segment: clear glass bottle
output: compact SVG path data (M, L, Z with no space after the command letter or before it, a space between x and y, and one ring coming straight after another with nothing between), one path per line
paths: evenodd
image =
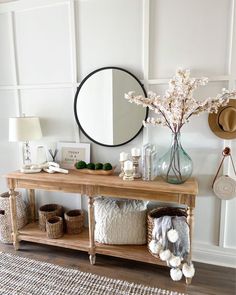
M159 159L158 164L158 171L160 175L166 182L174 184L180 184L184 182L191 176L193 169L193 164L192 160L187 153L186 153L181 144L181 138L180 133L173 133L172 136L172 141L170 149Z

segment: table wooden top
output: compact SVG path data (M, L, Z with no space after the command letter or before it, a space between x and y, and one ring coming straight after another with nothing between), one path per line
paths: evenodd
M81 173L77 170L69 170L68 174L57 173L51 174L44 172L29 174L25 174L18 171L12 172L3 176L9 180L7 181L13 180L16 186L22 188L27 188L27 184L32 183L39 186L43 184L53 187L54 186L66 186L70 185L97 186L101 188L104 187L124 189L135 191L158 192L162 192L174 194L197 195L198 191L198 184L195 178L188 179L185 183L181 184L171 184L167 183L162 179L158 177L152 181L144 181L140 179L136 179L133 181L125 181L117 175L93 175Z

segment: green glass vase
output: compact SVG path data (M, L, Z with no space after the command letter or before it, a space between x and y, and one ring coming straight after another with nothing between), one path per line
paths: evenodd
M173 133L172 136L172 141L170 149L159 159L158 164L158 168L160 176L167 182L169 183L176 184L180 184L184 182L191 176L193 169L193 163L191 159L187 153L186 153L181 144L181 138L180 133Z

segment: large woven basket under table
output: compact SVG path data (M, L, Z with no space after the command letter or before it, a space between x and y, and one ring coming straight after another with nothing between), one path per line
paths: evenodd
M56 239L62 237L63 235L63 221L62 217L58 216L54 216L46 220L46 227L47 237L52 239Z
M75 210L71 210L67 212L64 214L64 218L66 223L66 232L69 234L77 234L83 231L84 223L84 211L82 210L77 209Z
M12 225L11 221L10 204L10 196L8 192L7 192L0 194L0 242L7 243L12 243ZM20 229L25 226L28 222L28 216L27 207L22 197L20 192L15 192L16 206L16 215L17 229Z
M42 231L46 231L46 220L52 217L57 216L62 216L63 212L63 207L57 204L45 204L39 208L39 227Z
M152 239L152 234L154 226L154 220L163 216L183 216L187 217L187 212L185 208L171 207L158 207L148 212L147 217L147 240L148 244L147 244L148 246ZM159 255L152 253L148 247L149 252L155 257L159 258Z

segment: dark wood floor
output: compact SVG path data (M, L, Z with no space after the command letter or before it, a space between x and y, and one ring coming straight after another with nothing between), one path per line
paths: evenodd
M170 290L186 293L190 295L204 294L221 295L236 295L236 269L222 267L199 263L195 263L196 273L191 285L186 286L183 278L180 282L173 282L169 276L169 268L115 258L107 256L97 255L96 265L92 266L89 262L87 253L43 245L25 242L21 242L20 249L17 253L18 255L48 262L64 266L75 267L82 271L89 272L114 278L143 284ZM0 251L11 252L15 252L12 245L0 244Z

